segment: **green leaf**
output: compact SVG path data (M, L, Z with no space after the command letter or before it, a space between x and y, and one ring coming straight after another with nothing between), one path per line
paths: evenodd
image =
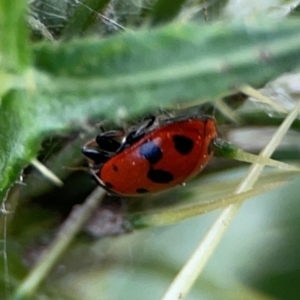
M39 149L39 144L34 142L34 141L31 137L32 132L28 128L36 128L32 117L32 113L34 106L32 102L28 102L25 93L21 92L11 92L3 98L0 114L0 131L1 135L0 152L0 198L3 198L7 190L16 180L20 174L20 172L33 156L34 157Z
M131 114L137 113L165 105L169 105L177 100L189 100L200 98L204 100L211 99L234 92L243 84L258 85L298 64L300 43L298 37L299 25L293 22L285 22L277 26L273 25L248 28L241 26L231 27L221 23L210 26L182 25L175 24L156 30L122 34L105 40L91 39L72 41L68 43L42 44L35 48L35 62L38 69L54 76L51 83L56 93L65 100L69 98L76 99L80 97L83 102L90 101L91 107L94 112L101 112L109 117L115 116L117 108L122 108Z
M0 199L4 196L7 190L17 178L23 167L33 159L39 150L39 143L44 136L52 132L74 129L92 116L119 119L124 116L131 117L138 114L149 113L149 110L174 104L179 101L215 99L219 97L236 91L238 87L245 84L258 85L275 76L300 65L300 42L299 35L300 25L292 21L286 21L276 25L275 23L250 27L218 23L208 26L174 24L154 30L126 33L102 40L94 38L75 40L65 43L43 43L34 47L35 72L27 73L22 80L23 84L18 83L19 93L9 93L2 99L5 104L1 107L0 116L1 142L0 163Z
M0 2L0 69L4 67L10 70L16 71L22 69L28 65L29 61L29 54L27 40L27 28L25 24L25 19L26 1L10 0L12 1L2 0Z

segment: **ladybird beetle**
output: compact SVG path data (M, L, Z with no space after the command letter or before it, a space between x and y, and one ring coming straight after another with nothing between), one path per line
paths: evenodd
M208 162L213 154L213 143L217 136L217 131L215 121L212 117L205 115L194 114L174 117L166 116L152 117L137 126L130 127L126 134L123 130L117 131L109 131L101 133L94 139L85 144L81 152L88 158L91 172L102 186L112 194L126 196L139 196L143 194L150 194L162 191L183 183L200 172Z

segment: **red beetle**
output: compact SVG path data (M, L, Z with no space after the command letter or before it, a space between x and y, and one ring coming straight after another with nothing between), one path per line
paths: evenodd
M159 192L183 183L190 178L198 174L208 162L213 154L213 145L217 135L216 125L213 118L205 115L197 114L192 114L174 117L171 117L166 115L150 118L140 125L129 128L127 135L124 131L108 131L100 134L93 140L84 145L81 152L89 159L91 172L96 178L100 185L113 194L125 196L137 196Z

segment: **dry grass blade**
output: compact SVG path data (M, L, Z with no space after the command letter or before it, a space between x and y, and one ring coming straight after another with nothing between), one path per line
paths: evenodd
M143 216L141 218L139 221L145 226L149 227L160 226L164 226L175 223L194 217L198 216L202 214L210 212L217 209L223 208L229 205L239 203L268 191L272 190L283 185L289 181L280 181L264 185L263 187L254 188L249 191L244 192L237 194L232 194L226 197L223 197L207 203L202 203L193 205L186 207L174 209L175 210L160 211Z
M264 103L269 105L273 108L279 112L287 113L287 112L284 108L277 104L277 103L267 96L263 94L257 90L249 86L244 86L239 89L239 90L246 95L250 97L252 97L259 101L259 102Z
M241 123L242 121L241 119L235 111L230 107L221 99L220 99L215 102L216 109L217 108L222 114L222 115L226 117L230 120L236 123Z
M31 160L32 167L33 166L44 176L56 185L59 186L63 186L63 182L50 170L44 165L37 160L38 159L35 159Z
M184 299L195 281L205 266L217 246L223 235L238 211L241 204L232 204L223 210L220 214L194 252L174 280L164 296L162 300ZM300 108L300 102L288 116L280 126L266 147L261 151L260 156L270 157L289 128L297 116ZM250 168L246 175L237 188L235 192L236 194L247 191L252 188L253 185L259 176L264 167L263 165L253 164Z

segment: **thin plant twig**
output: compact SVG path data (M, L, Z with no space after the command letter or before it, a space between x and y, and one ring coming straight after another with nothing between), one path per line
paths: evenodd
M231 120L236 123L242 123L242 121L241 119L236 112L223 101L223 99L217 99L219 100L215 101L216 108L226 117L230 120Z
M280 112L287 113L287 112L283 107L278 104L273 100L269 97L263 94L259 91L247 85L243 86L238 89L243 93L248 96L256 99L262 103L268 104L276 110Z
M65 251L91 214L98 206L105 195L105 191L100 187L97 187L81 206L75 207L55 238L53 242L39 260L39 261L15 292L11 299L16 300L28 298L32 295L56 263L60 257Z
M220 214L189 259L174 280L167 291L162 300L169 300L184 299L197 278L202 271L211 256L214 252L223 235L238 211L242 203L238 204L233 204L224 209ZM270 157L274 151L297 116L300 108L300 101L292 112L288 115L284 121L279 127L266 147L261 151L260 156ZM247 173L235 191L236 194L250 190L265 166L258 164L253 164L249 169Z
M9 213L9 212L6 208L6 204L9 191L8 189L3 200L2 205L1 211L4 216L3 225L3 249L2 247L3 255L4 275L4 282L5 294L6 298L9 294L10 292L10 276L8 263L7 254L7 217Z
M63 182L50 170L44 165L36 159L32 159L34 160L31 160L31 164L43 175L52 182L58 186L63 186Z

